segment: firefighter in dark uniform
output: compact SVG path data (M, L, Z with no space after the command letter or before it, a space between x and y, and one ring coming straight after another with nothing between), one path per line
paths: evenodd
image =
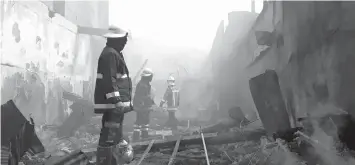
M117 27L111 26L107 34L103 35L107 38L106 46L103 50L99 58L98 62L97 77L94 95L95 107L95 114L103 114L102 121L102 125L97 152L97 165L112 165L123 164L129 162L133 159L133 150L127 140L123 139L122 125L124 118L124 114L133 110L133 106L131 102L131 97L132 85L128 70L123 56L121 52L124 48L127 42L128 36L127 32Z
M167 109L169 116L167 121L166 124L167 127L172 129L173 130L177 130L178 122L179 122L176 117L175 114L178 109L180 100L179 90L176 88L175 83L175 78L171 76L170 76L168 80L167 79L168 87L164 95L163 99L160 103L160 107L164 107L163 106L166 102L167 106Z
M148 138L149 125L150 119L150 111L152 111L152 107L154 104L154 99L151 94L151 82L153 77L153 73L151 69L149 68L145 68L147 69L144 69L141 75L141 79L138 84L137 84L133 101L134 108L136 112L136 121L134 126L133 139L134 141L138 141L140 138L145 139L143 138Z

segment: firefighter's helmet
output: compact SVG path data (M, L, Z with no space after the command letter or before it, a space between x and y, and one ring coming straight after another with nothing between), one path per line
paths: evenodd
M168 85L175 85L175 78L173 76L169 76L169 77L167 81Z
M147 77L153 75L153 73L152 69L148 68L146 68L142 71L141 76L143 77Z
M166 81L170 81L175 82L175 78L173 76L169 76L168 80Z
M129 31L128 29L120 28L116 26L111 25L108 29L108 32L105 34L102 35L106 38L117 38L126 37L124 36L129 37Z

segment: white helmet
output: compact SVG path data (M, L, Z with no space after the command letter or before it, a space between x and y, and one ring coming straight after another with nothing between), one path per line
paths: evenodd
M166 81L170 81L174 82L175 80L176 79L172 76L169 76L168 80Z
M175 78L173 76L169 76L168 80L167 81L168 85L170 86L174 86L175 84Z
M153 73L152 69L148 68L146 68L142 71L141 76L144 77L145 77L153 75Z
M112 25L108 28L108 32L102 35L106 38L119 38L123 37L128 36L128 30L121 28L120 28L116 26Z

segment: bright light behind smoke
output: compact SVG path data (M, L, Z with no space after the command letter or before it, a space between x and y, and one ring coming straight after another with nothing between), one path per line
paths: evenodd
M110 24L127 27L131 29L134 38L147 38L151 41L160 45L185 47L192 47L203 50L210 50L211 45L220 21L227 18L227 13L233 11L250 11L251 7L251 3L250 0L170 0L110 0ZM262 8L262 0L256 0L256 11L260 12Z

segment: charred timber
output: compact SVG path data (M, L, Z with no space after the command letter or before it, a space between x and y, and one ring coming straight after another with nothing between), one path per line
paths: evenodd
M259 141L261 137L266 135L266 131L263 129L258 129L254 130L247 130L240 132L231 132L218 134L216 133L209 133L204 135L206 145L216 145L232 143L240 142L245 141ZM167 141L168 140L157 140L154 144L152 148L152 150L164 149L165 148L170 148L175 145L175 144L179 137L175 137ZM194 135L190 136L183 136L180 142L180 146L189 145L202 145L202 140L200 136L201 135ZM135 150L136 151L143 150L149 145L149 141L146 142L134 143L132 145Z
M1 128L1 143L2 147L8 148L9 151L5 151L11 153L9 156L9 160L14 164L18 163L19 159L24 156L26 152L28 152L33 155L38 154L36 153L44 152L44 147L35 132L33 119L30 116L30 121L27 120L20 111L15 104L13 100L9 100L9 101L2 105L1 106L1 124L7 126Z

